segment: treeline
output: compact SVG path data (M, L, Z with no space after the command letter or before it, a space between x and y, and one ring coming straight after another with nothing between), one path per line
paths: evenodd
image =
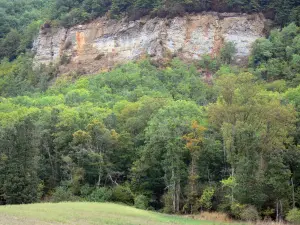
M108 16L112 18L120 18L123 16L128 16L129 20L136 20L143 16L148 15L155 17L166 17L183 16L186 12L190 13L207 11L226 12L244 12L248 13L259 12L264 12L266 16L274 20L278 25L283 25L293 21L299 23L300 13L299 3L295 0L273 0L267 1L251 0L253 1L245 0L179 0L84 0L68 1L56 0L51 19L60 21L63 26L71 26L78 23L83 22L108 13Z
M268 219L299 221L300 195L300 160L299 137L300 87L298 59L300 52L297 46L300 35L299 27L292 24L280 31L274 29L268 39L256 40L248 68L239 68L230 65L234 51L232 44L228 44L222 49L220 57L213 59L207 56L195 64L185 64L177 59L171 60L165 68L159 69L147 60L120 66L111 71L94 76L78 77L75 73L56 77L56 66L44 67L37 71L32 70L30 57L26 55L20 56L13 62L3 61L0 66L0 192L0 204L19 204L43 201L110 201L121 202L141 208L159 210L170 213L196 213L204 210L225 212L237 219L249 220ZM209 84L204 82L199 71L210 72L214 74Z

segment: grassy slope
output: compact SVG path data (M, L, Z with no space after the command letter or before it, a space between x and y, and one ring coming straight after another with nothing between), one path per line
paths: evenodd
M82 225L89 224L101 224L125 225L146 224L150 225L171 224L188 224L211 225L218 225L222 223L205 221L194 220L177 216L173 216L151 212L149 211L139 210L131 207L108 203L59 203L57 204L35 204L29 205L7 206L0 206L0 224L11 225L20 224L24 225L31 224L29 225L36 224L40 225L49 224L78 224Z

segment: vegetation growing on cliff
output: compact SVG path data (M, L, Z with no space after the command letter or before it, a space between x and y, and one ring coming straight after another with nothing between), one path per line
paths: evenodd
M57 9L55 16L51 10L45 15L37 13L34 18L14 24L13 18L4 23L1 39L2 56L0 70L0 204L16 204L37 202L49 199L53 201L80 200L99 202L111 201L120 202L140 208L160 210L170 213L195 213L208 210L225 212L237 219L254 220L261 218L271 218L280 220L286 216L291 221L297 221L299 210L291 208L300 207L300 151L299 147L300 77L300 31L296 21L280 30L274 29L268 38L257 40L254 45L248 68L239 68L231 65L234 48L230 43L223 48L220 57L213 59L206 55L200 61L193 64L186 64L175 58L166 64L164 68L159 68L147 59L119 66L111 71L92 76L81 77L76 74L67 74L57 77L56 65L33 69L31 54L25 51L39 23L32 21L46 17L59 21L82 22L80 17L90 19L109 10L112 16L135 9L134 7L147 8L153 13L160 13L171 2L135 1L115 1L65 1L46 7L43 1L30 1L33 12L47 9ZM290 1L282 18L295 18L296 2ZM197 6L198 1L178 1L173 5L182 10L189 10L188 6ZM201 71L212 72L213 78L208 85L202 78ZM239 2L226 2L246 11L254 7L238 6ZM6 4L4 18L8 16L7 10L16 7ZM30 10L25 7L24 20Z
M182 16L186 13L209 11L224 12L244 12L248 13L259 12L263 12L267 18L273 19L277 25L282 26L294 21L297 25L300 25L300 8L298 0L272 0L268 1L248 0L205 0L201 1L197 0L71 0L16 0L12 1L0 0L0 16L1 20L0 25L0 60L6 56L10 60L14 60L18 54L23 53L32 47L32 41L38 30L43 22L46 27L57 26L63 26L68 27L89 21L97 17L106 15L111 18L119 19L126 15L129 20L135 20L147 15L151 17L167 17Z
M53 10L51 19L55 19L60 20L63 25L68 26L74 25L75 23L87 21L98 16L101 16L108 12L109 16L113 18L119 18L125 15L129 16L129 20L134 20L146 15L164 17L171 17L183 15L186 12L192 13L193 12L213 11L220 12L244 12L248 13L259 12L264 12L269 17L275 20L278 24L283 25L293 21L299 23L299 14L300 12L299 3L293 0L289 0L253 1L243 0L239 1L233 0L214 0L210 1L186 0L100 0L96 1L90 0L84 0L68 1L56 0Z

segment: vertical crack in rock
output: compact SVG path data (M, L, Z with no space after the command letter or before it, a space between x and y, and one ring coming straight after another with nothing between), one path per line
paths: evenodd
M50 39L50 47L51 61L54 61L54 55L53 42L53 37L51 34Z
M68 33L68 29L65 29L64 35L62 41L59 52L59 56L62 57L64 53L65 50L69 50L67 49L71 46L67 46L68 45L67 40ZM71 41L70 44L71 45Z
M219 16L218 16L215 21L216 31L214 36L214 40L213 47L211 54L212 57L216 57L219 53L224 42L224 40L222 36L222 28L219 20Z

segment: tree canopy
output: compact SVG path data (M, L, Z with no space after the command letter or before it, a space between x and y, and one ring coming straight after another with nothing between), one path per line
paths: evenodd
M1 35L0 46L0 204L25 204L48 200L56 202L81 200L97 202L109 201L120 202L140 208L175 213L195 213L203 211L222 211L237 219L254 220L262 218L280 221L285 217L294 223L299 217L300 197L300 125L299 121L300 103L300 50L299 7L296 1L228 1L221 3L217 1L148 1L144 0L126 1L110 0L44 1L30 1L18 0L10 2L0 0ZM114 19L135 11L137 17L146 14L154 16L173 16L186 12L212 10L222 11L221 6L228 11L251 12L270 10L279 25L294 21L281 29L273 29L268 37L259 39L254 43L248 66L240 67L234 65L235 43L226 43L218 57L204 56L198 61L188 63L170 57L163 66L147 59L140 60L117 66L111 70L94 75L58 74L58 65L54 64L33 68L32 53L25 51L31 46L31 41L42 22L47 20L52 25L70 26L106 14ZM204 78L206 72L212 73L211 81Z

